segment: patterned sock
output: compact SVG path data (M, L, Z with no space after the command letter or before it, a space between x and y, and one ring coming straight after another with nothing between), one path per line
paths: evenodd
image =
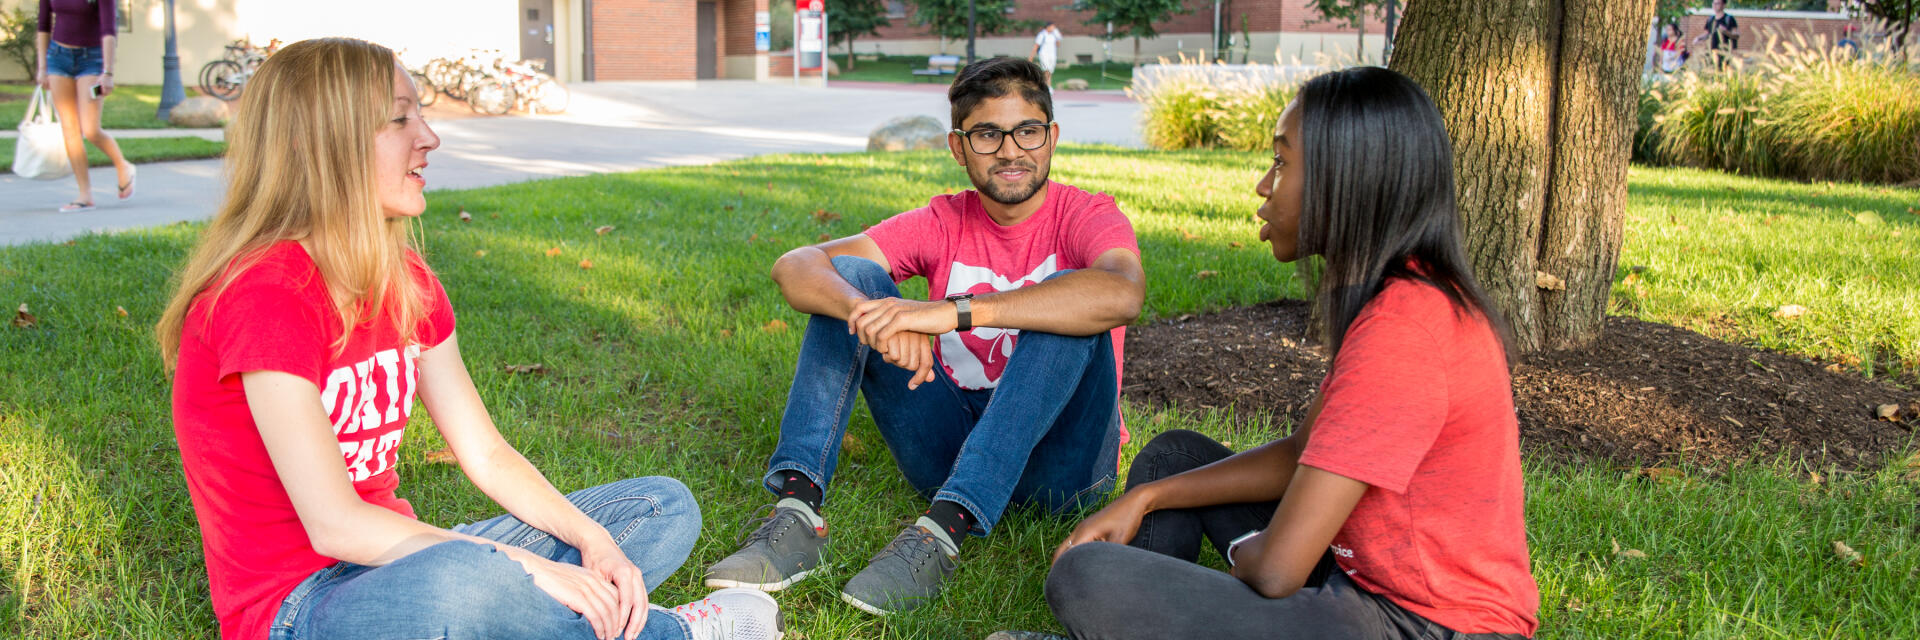
M787 471L778 492L782 498L793 498L804 502L817 513L821 510L823 498L823 489L802 473Z
M975 518L963 506L951 501L942 500L934 502L923 515L943 530L949 542L953 545L956 552L967 536Z

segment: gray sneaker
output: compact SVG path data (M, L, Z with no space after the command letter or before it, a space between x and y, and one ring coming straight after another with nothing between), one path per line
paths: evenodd
M786 498L775 504L771 515L757 519L760 524L746 536L739 550L711 566L706 573L705 585L710 588L750 588L768 592L779 591L803 579L817 568L829 539L824 520L802 501Z
M944 581L956 569L950 542L946 542L934 531L936 527L918 523L907 527L870 561L869 565L849 581L840 593L842 600L866 612L882 616L919 607L937 597Z

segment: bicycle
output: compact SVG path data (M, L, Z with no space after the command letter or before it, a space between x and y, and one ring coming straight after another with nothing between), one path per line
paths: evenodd
M210 62L203 66L199 74L199 87L202 93L222 100L231 102L240 96L246 83L261 64L279 47L280 41L276 39L271 41L267 47L256 47L244 39L226 45L224 58Z

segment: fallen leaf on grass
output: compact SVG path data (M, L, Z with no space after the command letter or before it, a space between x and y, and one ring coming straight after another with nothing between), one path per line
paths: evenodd
M124 318L129 316L129 312L122 306L116 305L115 310L116 316Z
M485 257L488 253L487 251L482 249L483 250L476 250L475 255L477 257Z
M498 213L493 213L488 216L493 219L498 219L502 216Z
M472 217L470 213L463 209L458 212L458 217L462 222L469 223L472 221Z
M34 315L29 312L29 306L25 303L21 303L18 308L15 316L12 320L12 325L16 327L25 328L31 328L37 325L38 319Z
M554 247L549 249L546 253L547 257L552 257L559 256L562 252L561 248L557 247Z
M752 233L747 241L750 244L758 241L760 237L759 237L757 233Z
M594 267L593 263L589 260L583 259L579 264L580 269L591 269Z
M1229 242L1229 247L1234 249L1243 248L1243 243L1236 241L1232 241L1234 242Z
M1564 281L1558 277L1543 271L1535 271L1536 286L1541 289L1555 291L1564 291L1566 288Z
M1841 374L1846 373L1846 369L1839 363L1834 363L1826 366L1824 370L1830 373Z
M1646 553L1637 549L1628 548L1623 550L1616 540L1610 539L1613 555L1618 558L1639 559L1644 559L1648 557Z
M773 333L782 332L788 330L788 325L782 320L778 319L774 319L761 326L762 332Z
M1658 467L1644 467L1636 470L1636 475L1643 477L1662 483L1684 479L1685 473L1677 469Z
M719 331L720 337L725 338L729 338L733 336L733 331L729 329L723 329Z
M1900 406L1897 404L1881 404L1876 407L1875 415L1878 419L1896 422L1900 420L1899 415Z
M826 242L832 239L830 234L826 233L822 233L816 238L820 242Z
M503 368L507 373L514 374L544 374L548 372L548 368L539 363L534 363L530 364L513 364L507 365Z
M1916 452L1905 461L1904 466L1906 469L1904 476L1908 481L1920 481L1920 452Z
M451 447L449 447L434 451L428 452L425 456L426 462L430 464L457 464L457 459Z
M596 235L605 235L613 231L616 228L608 224L595 228Z
M1176 229L1180 234L1184 240L1193 240L1199 238L1199 236L1188 231L1182 227L1177 227Z
M820 209L814 211L810 214L814 221L821 224L826 224L838 221L842 218L841 215L824 209Z
M1842 541L1837 540L1832 542L1832 549L1834 554L1843 562L1858 567L1864 567L1864 556Z
M1207 279L1219 275L1218 271L1212 270L1202 270L1194 274L1194 279Z
M1770 315L1775 318L1780 319L1794 319L1806 315L1810 310L1803 306L1795 304L1787 304L1779 307Z

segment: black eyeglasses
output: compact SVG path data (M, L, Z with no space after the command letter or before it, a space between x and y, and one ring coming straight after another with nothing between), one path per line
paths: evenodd
M1000 150L1006 138L1011 137L1018 148L1029 151L1038 149L1048 142L1053 122L1041 124L1026 124L1007 130L985 127L968 130L955 129L950 131L967 139L969 146L974 153L984 155L993 154Z

